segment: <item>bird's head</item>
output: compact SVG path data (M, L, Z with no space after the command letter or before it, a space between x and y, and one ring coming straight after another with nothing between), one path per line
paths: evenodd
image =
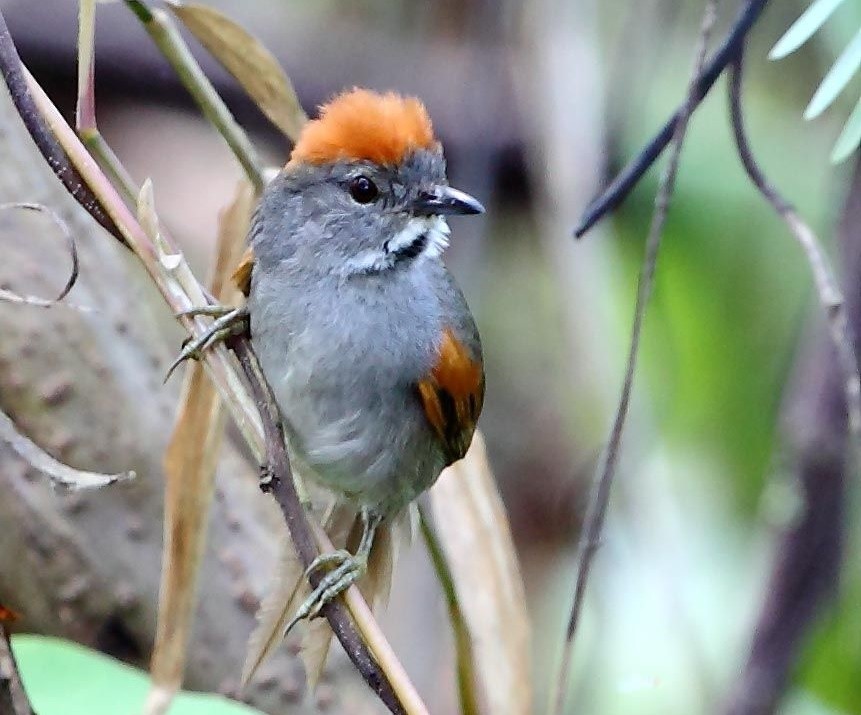
M278 243L279 260L294 258L307 266L311 262L318 270L343 276L376 273L441 254L448 243L447 215L483 213L483 206L474 198L449 186L441 146L434 136L427 111L418 99L355 89L339 95L320 108L320 117L307 123L284 169L268 188L258 212L257 227L266 221L268 230L251 233L256 256L263 261Z

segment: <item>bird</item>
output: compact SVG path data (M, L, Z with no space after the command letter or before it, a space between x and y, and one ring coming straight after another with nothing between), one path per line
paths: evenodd
M443 151L423 102L414 97L355 88L335 95L303 129L285 166L265 188L250 225L248 251L233 277L246 295L251 344L280 410L291 467L303 480L321 485L357 507L362 521L362 536L354 553L343 550L319 556L308 569L327 571L287 626L312 617L365 573L376 530L433 485L443 469L466 455L484 402L485 380L481 342L475 321L462 292L441 259L450 239L449 216L483 214L484 208L477 199L448 185Z

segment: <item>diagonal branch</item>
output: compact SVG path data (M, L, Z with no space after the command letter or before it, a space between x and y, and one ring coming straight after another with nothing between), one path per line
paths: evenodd
M563 647L563 652L550 703L550 712L559 715L564 711L574 640L579 622L586 588L595 553L599 545L607 510L632 389L643 322L653 286L655 269L670 201L674 189L679 160L689 120L698 100L701 73L710 34L716 18L716 0L709 0L703 18L692 76L685 101L673 130L671 154L663 175L655 204L638 285L631 339L622 388L609 438L600 463L578 547L575 591Z
M761 14L768 0L747 0L740 10L725 39L712 58L698 73L693 85L692 104L686 99L684 104L674 113L657 134L642 150L639 155L629 162L604 191L588 205L575 232L575 236L580 238L595 224L621 204L675 136L675 132L685 113L690 113L696 109L735 55L740 45Z
M261 488L272 493L281 510L300 559L307 567L317 557L317 548L294 487L289 461L284 442L280 416L269 387L256 367L256 362L247 338L241 338L232 342L232 348L239 360L250 387L262 420L266 447L266 465L271 471L271 480L261 480ZM393 713L406 713L392 687L353 627L341 600L333 600L324 607L322 613L329 621L333 631L368 684ZM314 571L310 576L311 584L315 589L323 575Z

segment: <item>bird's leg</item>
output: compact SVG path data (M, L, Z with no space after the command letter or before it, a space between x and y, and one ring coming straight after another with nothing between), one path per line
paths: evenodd
M331 569L322 578L309 596L302 604L285 629L285 637L298 622L306 618L311 619L317 617L325 606L363 576L366 571L375 533L382 520L382 516L370 508L363 508L361 514L363 525L363 531L360 543L354 555L345 550L340 550L318 556L305 571L306 577L323 568Z
M237 308L229 306L209 305L190 309L177 314L178 317L190 317L207 316L216 318L204 333L197 337L186 341L180 354L168 369L165 379L167 381L175 369L183 362L188 359L199 360L204 351L231 337L245 333L248 329L248 311L246 307Z

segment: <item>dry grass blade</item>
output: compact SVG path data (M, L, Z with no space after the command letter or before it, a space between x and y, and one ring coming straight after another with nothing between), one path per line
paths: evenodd
M262 663L282 641L284 631L288 622L299 602L299 596L308 591L303 576L304 569L286 532L280 539L279 554L275 577L266 596L260 606L257 616L258 623L249 640L241 676L240 688L244 689Z
M134 478L136 473L130 471L116 474L106 474L79 470L59 462L24 435L19 432L11 418L0 410L0 439L8 444L18 455L32 466L49 477L54 484L73 490L101 488L117 482Z
M430 502L437 534L453 577L455 593L470 636L475 671L485 711L497 715L525 715L530 712L532 701L529 625L524 591L506 515L489 466L482 436L477 433L466 457L445 471L430 492Z
M235 78L268 118L289 138L295 142L301 129L307 118L290 80L272 53L244 29L213 8L196 4L173 1L167 5L196 38L225 68Z
M186 375L179 415L164 461L166 482L164 528L165 538L156 640L151 666L152 685L144 711L146 715L159 715L166 712L174 696L181 686L196 599L196 584L206 536L209 509L214 489L214 477L224 425L224 412L215 387L206 375L202 364L194 363ZM229 278L232 265L241 253L252 207L253 190L248 182L241 182L232 205L221 216L218 250L211 288L217 298L232 298ZM148 225L148 231L155 231L151 185L147 182L140 201L142 222Z
M216 260L210 284L210 289L213 295L223 302L233 302L241 298L231 279L233 270L240 260L244 250L255 200L254 187L244 179L237 186L233 201L221 215L219 222L219 239Z
M145 715L158 715L166 712L174 695L181 686L195 603L197 574L204 547L207 517L213 490L213 480L224 423L220 402L214 387L199 364L195 363L186 375L181 411L164 460L166 485L165 502L165 540L156 639L151 665L152 685L144 711Z

